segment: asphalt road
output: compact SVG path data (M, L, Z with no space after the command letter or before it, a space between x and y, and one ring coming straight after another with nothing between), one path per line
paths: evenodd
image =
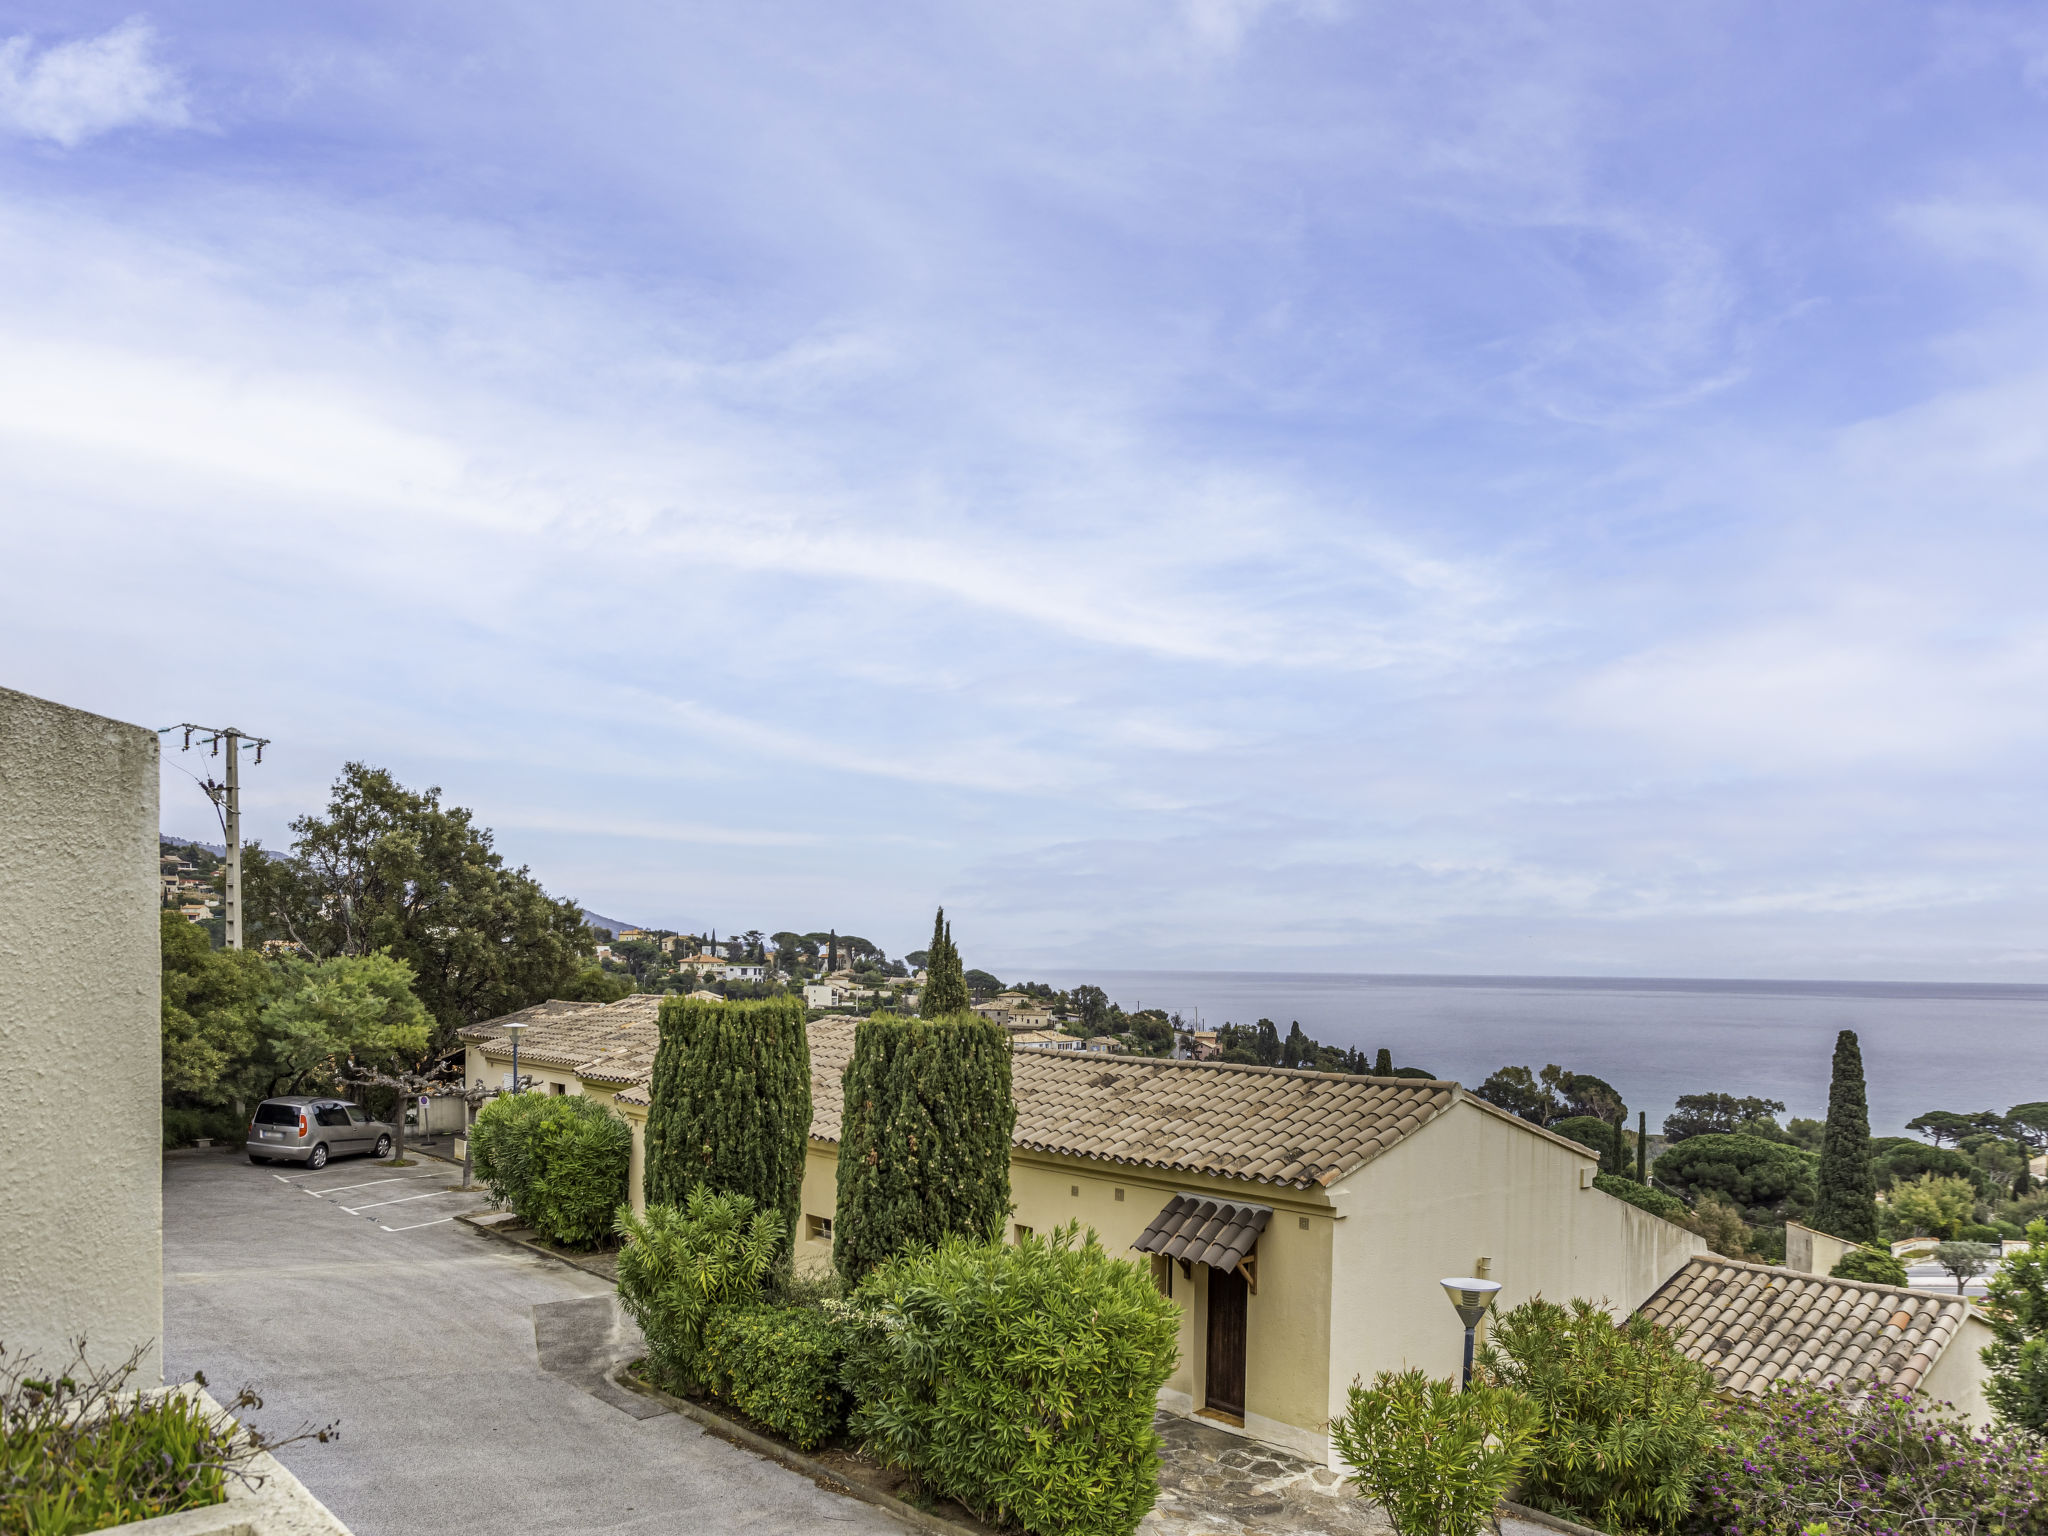
M190 1155L164 1160L165 1357L169 1381L203 1370L219 1398L252 1385L266 1402L250 1419L271 1431L339 1419L339 1440L290 1446L280 1458L359 1536L444 1536L503 1531L561 1533L839 1532L899 1536L905 1528L874 1507L831 1493L670 1413L640 1419L601 1397L588 1354L615 1337L602 1281L482 1236L451 1218L484 1203L479 1195L454 1191L460 1171L431 1161L402 1170L346 1159L317 1174L220 1155Z

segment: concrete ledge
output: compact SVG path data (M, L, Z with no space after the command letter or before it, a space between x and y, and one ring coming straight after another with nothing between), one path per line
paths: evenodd
M1501 1508L1516 1519L1573 1536L1607 1536L1609 1534L1550 1513L1509 1501L1502 1500Z
M261 1481L255 1488L234 1477L228 1478L224 1502L107 1528L136 1536L350 1536L349 1530L287 1469L268 1453L261 1453L249 1465L250 1476ZM226 1418L225 1410L204 1390L192 1389L216 1416Z
M575 1257L558 1252L544 1245L499 1229L515 1219L510 1212L459 1213L454 1220L493 1238L525 1249L540 1256L576 1269L611 1284L617 1284L614 1276Z
M922 1509L884 1491L848 1481L826 1465L797 1450L727 1418L695 1402L674 1395L639 1381L625 1364L614 1369L611 1378L619 1386L659 1402L728 1441L766 1457L828 1489L875 1505L914 1527L937 1536L987 1536L982 1528L957 1522Z

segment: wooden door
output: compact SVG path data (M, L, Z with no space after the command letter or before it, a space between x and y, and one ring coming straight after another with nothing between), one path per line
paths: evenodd
M1245 1395L1247 1284L1241 1269L1223 1273L1212 1268L1208 1274L1206 1407L1243 1421Z

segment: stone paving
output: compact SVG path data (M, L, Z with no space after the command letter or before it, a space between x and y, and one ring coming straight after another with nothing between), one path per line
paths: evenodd
M1155 1421L1164 1445L1158 1504L1139 1526L1139 1536L1350 1536L1358 1533L1392 1536L1393 1526L1384 1513L1331 1470L1201 1421L1161 1413ZM1508 1517L1497 1524L1501 1536L1556 1536L1554 1530Z

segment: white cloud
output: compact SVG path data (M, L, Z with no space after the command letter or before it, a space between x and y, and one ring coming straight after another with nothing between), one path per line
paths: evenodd
M191 122L178 75L153 57L155 33L146 21L133 17L102 34L55 45L37 52L29 35L18 35L0 43L0 123L21 135L51 140L69 149L117 128L143 125L174 128Z

